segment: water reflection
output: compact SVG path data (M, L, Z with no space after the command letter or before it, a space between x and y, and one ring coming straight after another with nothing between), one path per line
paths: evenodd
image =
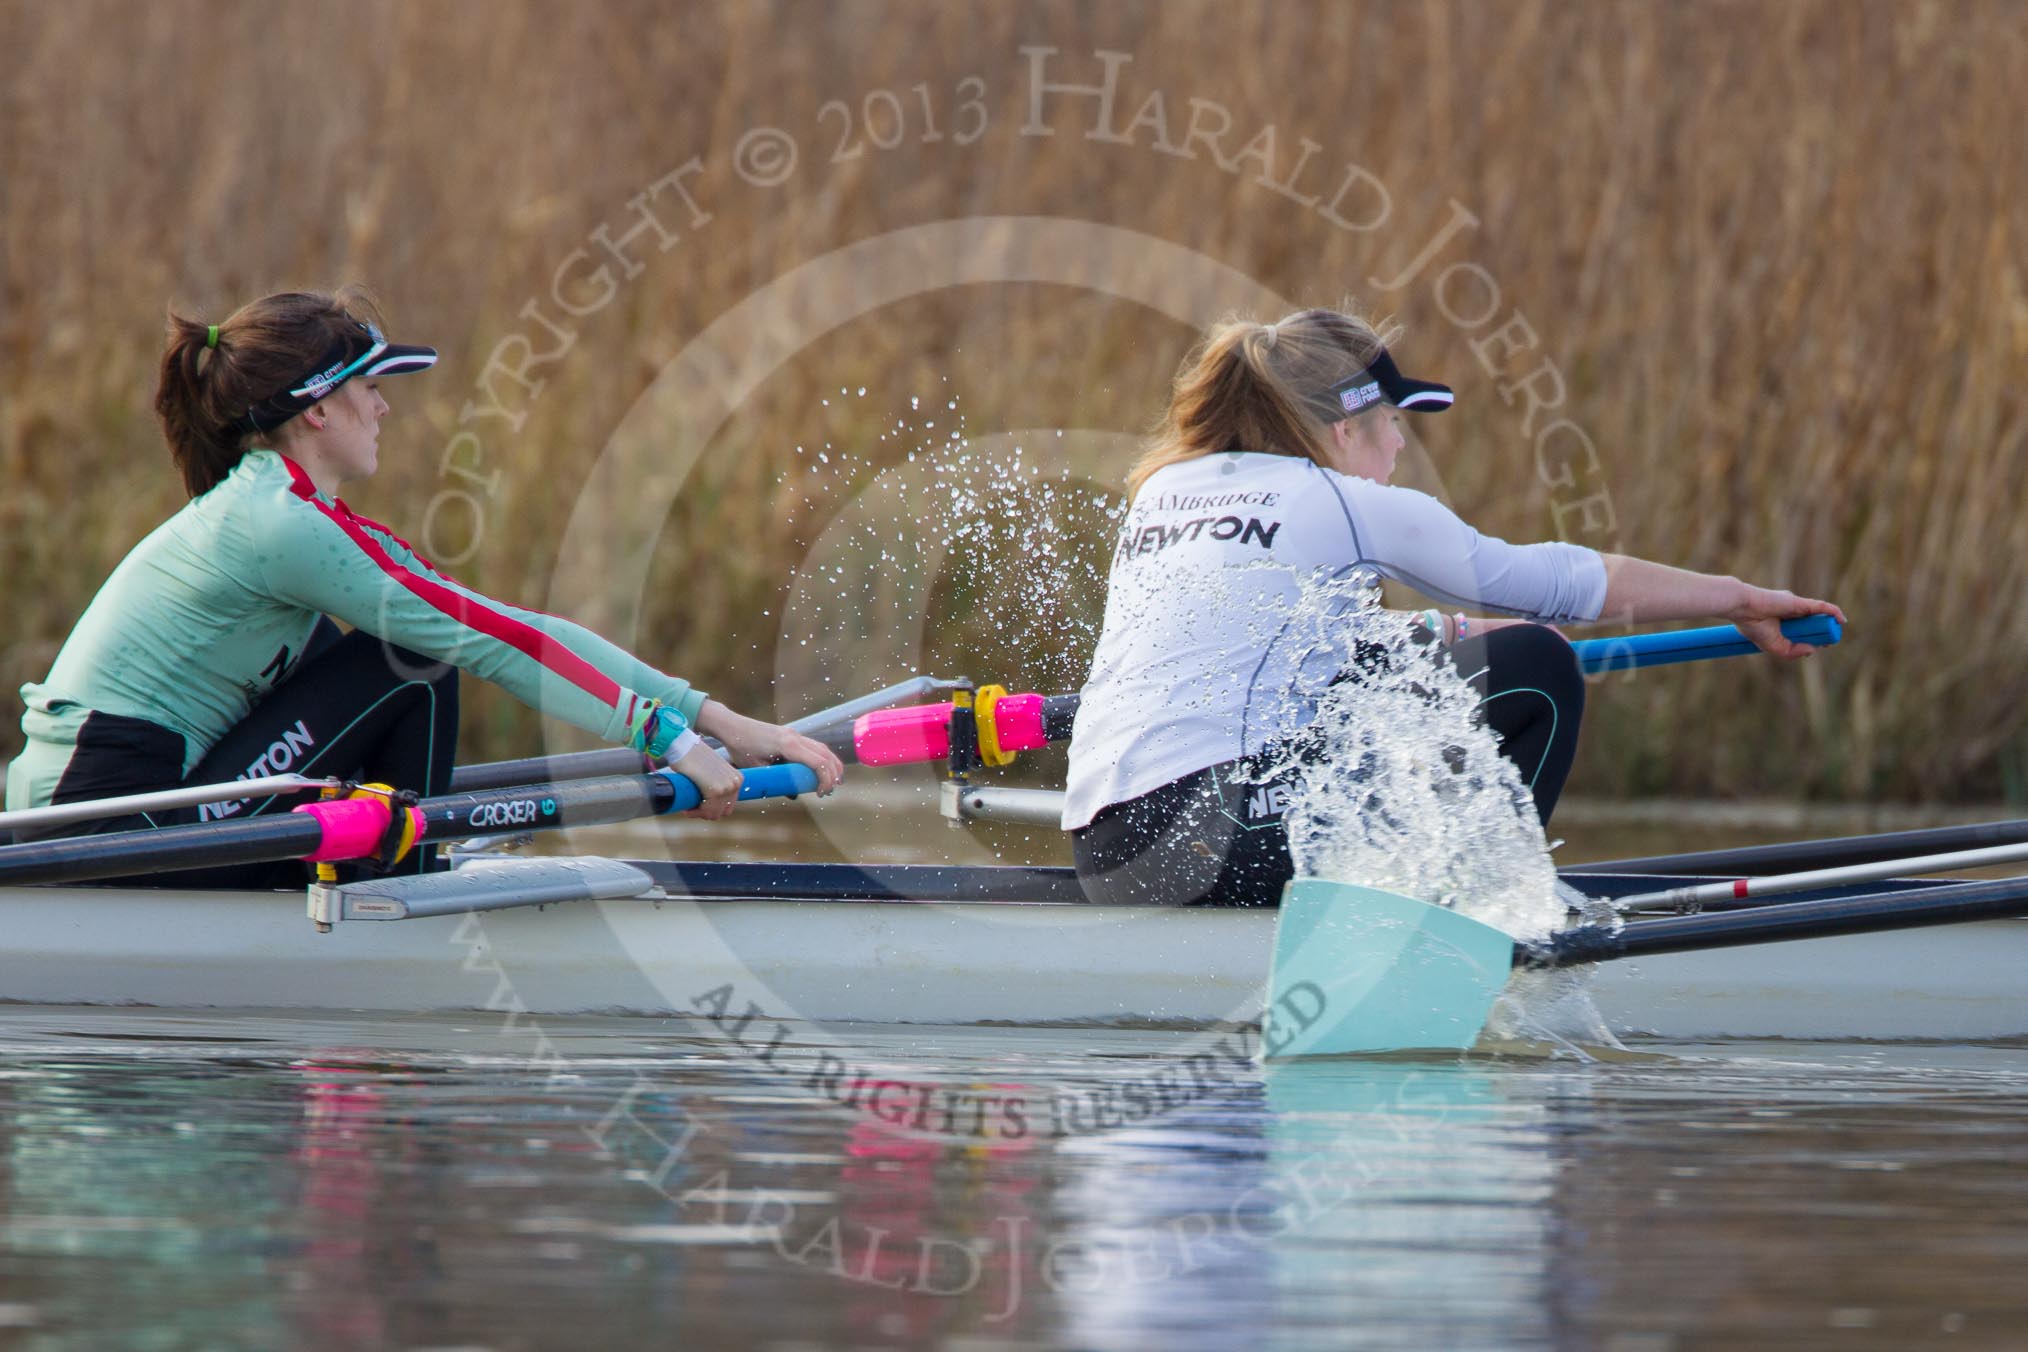
M539 1075L494 1030L446 1020L182 1018L137 1011L15 1011L0 1018L0 1316L50 1346L630 1344L932 1346L955 1339L1092 1348L1402 1345L1511 1347L1704 1332L1839 1330L1840 1339L1899 1346L1952 1329L1989 1345L2028 1333L2019 1299L2028 1082L2012 1049L1925 1053L1704 1054L1662 1062L1374 1061L1279 1066L1266 1075L1228 1059L1215 1090L1134 1112L1124 1089L1203 1045L1174 1035L986 1030L863 1030L860 1064L994 1108L1001 1131L918 1131L870 1088L853 1107L764 1073L673 1023L577 1020L550 1026L561 1067Z

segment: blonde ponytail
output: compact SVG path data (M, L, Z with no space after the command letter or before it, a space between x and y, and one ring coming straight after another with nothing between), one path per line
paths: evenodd
M1382 349L1381 339L1368 321L1337 311L1311 308L1270 324L1236 317L1219 322L1186 358L1175 380L1169 406L1151 444L1136 461L1126 478L1130 500L1151 475L1164 467L1222 451L1238 450L1302 456L1327 464L1329 401L1319 396L1366 367Z

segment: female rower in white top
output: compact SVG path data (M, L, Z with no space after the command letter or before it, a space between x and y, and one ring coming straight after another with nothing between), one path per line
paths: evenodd
M1573 652L1549 622L1727 619L1774 656L1796 659L1814 650L1782 637L1781 619L1842 612L1830 603L1561 542L1517 546L1478 533L1432 496L1387 484L1402 444L1400 412L1440 412L1453 401L1449 387L1402 377L1372 327L1354 316L1313 308L1268 325L1243 319L1218 325L1183 364L1162 429L1128 476L1131 505L1114 557L1103 631L1073 730L1063 827L1073 833L1078 874L1092 901L1273 904L1292 872L1278 786L1261 771L1308 715L1302 687L1322 658L1335 676L1357 666L1358 654L1334 649L1304 597L1370 569L1447 605L1512 612L1542 623L1427 614L1462 671L1481 672L1482 716L1529 784L1541 819L1548 821L1572 761L1584 698Z

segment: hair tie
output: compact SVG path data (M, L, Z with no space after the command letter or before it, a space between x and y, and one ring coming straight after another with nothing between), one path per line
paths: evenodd
M215 324L208 326L206 349L216 349L219 336L219 327Z
M1276 344L1278 337L1278 323L1268 323L1261 326L1265 333L1267 346L1272 347Z

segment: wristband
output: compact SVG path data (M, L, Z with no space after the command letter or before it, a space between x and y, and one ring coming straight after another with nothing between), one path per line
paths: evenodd
M1466 638L1468 630L1468 620L1464 613L1460 612L1455 615L1455 628L1453 642L1460 642Z
M660 759L666 758L682 737L690 731L686 721L672 708L655 701L644 701L646 707L632 731L629 740L630 748Z

